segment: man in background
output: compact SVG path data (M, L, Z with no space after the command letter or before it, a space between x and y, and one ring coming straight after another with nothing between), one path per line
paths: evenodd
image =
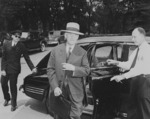
M30 59L26 48L25 47L20 41L20 39L22 32L18 30L12 32L12 40L8 41L10 40L4 42L2 50L2 54L1 69L1 84L4 97L5 100L4 105L6 107L11 99L11 111L15 111L17 107L17 80L18 76L21 71L21 64L20 62L22 54L33 73L36 72L36 69ZM10 85L10 89L11 97L9 93L8 80Z

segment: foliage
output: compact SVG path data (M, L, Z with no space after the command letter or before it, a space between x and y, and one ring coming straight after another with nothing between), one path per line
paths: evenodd
M150 4L149 0L0 0L0 31L10 31L16 29L21 29L25 31L32 30L40 30L46 32L50 30L58 30L65 29L66 22L74 21L79 23L81 27L81 31L88 34L93 33L105 33L110 34L115 33L130 33L135 27L140 26L144 28L150 32L149 27L150 29Z

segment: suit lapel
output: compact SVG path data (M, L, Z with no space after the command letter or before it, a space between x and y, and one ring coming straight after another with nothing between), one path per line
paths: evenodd
M80 52L79 48L76 44L69 58L68 63L72 63L71 62L75 60L73 59L76 59L80 53Z
M8 41L8 45L6 45L10 48L8 49L11 49L13 48L12 44L12 40L10 41Z
M71 54L68 60L68 63L72 63L70 62L74 61L74 59L75 59L79 56L81 52L78 46L76 44L74 48L75 49L73 49ZM66 44L62 44L62 47L60 48L59 55L61 57L61 61L62 63L66 62L67 55L66 50Z
M66 45L64 44L62 44L62 47L60 48L59 57L60 55L62 62L61 60L62 63L66 62Z
M66 61L66 46L67 45L63 44L62 45L58 52L59 52L58 56L60 57L58 57L60 62L63 63L67 62ZM62 75L62 79L65 79L63 77L65 77L65 71L62 71L61 75ZM60 68L62 69L61 66Z

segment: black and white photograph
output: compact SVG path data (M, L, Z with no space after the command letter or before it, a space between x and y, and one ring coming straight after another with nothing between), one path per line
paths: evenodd
M150 119L150 0L0 0L0 119Z

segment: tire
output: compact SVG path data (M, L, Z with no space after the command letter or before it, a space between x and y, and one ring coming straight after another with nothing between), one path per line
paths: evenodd
M40 50L40 51L44 52L46 48L45 44L43 43L41 43Z

